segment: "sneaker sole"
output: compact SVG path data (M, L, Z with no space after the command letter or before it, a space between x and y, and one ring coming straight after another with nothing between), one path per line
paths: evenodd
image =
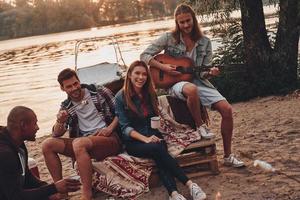
M206 139L211 139L215 138L215 135L211 136L205 136L201 135L201 138Z

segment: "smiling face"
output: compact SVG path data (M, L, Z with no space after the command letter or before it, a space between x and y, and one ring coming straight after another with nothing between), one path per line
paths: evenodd
M129 78L134 89L137 93L139 93L143 87L147 80L147 75L148 77L147 71L144 66L136 66L132 71L129 76Z
M182 13L176 16L176 21L178 25L179 29L180 30L182 34L190 34L192 32L194 24L192 15L189 13Z
M82 92L80 82L76 77L77 76L72 76L71 78L63 81L61 87L62 90L67 93L70 98L74 101L80 101L82 97Z

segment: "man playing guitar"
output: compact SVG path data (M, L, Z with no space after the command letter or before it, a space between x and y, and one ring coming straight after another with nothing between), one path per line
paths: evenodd
M146 48L140 57L141 59L152 67L160 70L175 77L181 75L181 72L176 71L177 65L158 62L154 56L164 50L165 54L178 58L183 57L188 57L194 61L194 65L199 68L211 65L212 53L211 41L205 36L203 34L199 28L195 13L191 7L185 4L180 4L176 9L174 14L176 26L174 31L165 33ZM168 90L171 95L187 101L187 105L192 115L199 132L203 138L213 138L214 134L210 132L202 120L200 112L200 105L199 98L203 106L210 107L218 111L222 115L221 128L221 132L223 140L224 154L224 164L229 166L238 167L244 166L244 163L236 158L231 152L231 148L233 129L233 124L232 107L227 101L207 79L211 77L219 74L219 68L213 67L206 71L202 71L200 70L194 74L194 78L190 81L180 81L171 86Z

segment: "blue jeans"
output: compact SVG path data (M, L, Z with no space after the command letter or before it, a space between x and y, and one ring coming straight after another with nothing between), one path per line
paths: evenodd
M135 140L130 141L126 141L126 149L129 154L136 157L149 158L154 160L158 169L159 176L163 184L166 188L170 195L173 191L177 191L176 183L174 177L176 177L181 183L185 184L189 180L188 178L180 167L175 159L168 153L167 146L164 140L159 143L145 143ZM163 138L159 133L156 137Z

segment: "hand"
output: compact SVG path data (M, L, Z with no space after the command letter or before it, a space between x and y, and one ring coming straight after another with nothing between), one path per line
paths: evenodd
M68 118L68 114L67 110L60 110L57 115L57 120L59 123L63 123L66 122L67 118Z
M111 128L107 127L104 128L96 130L98 131L93 135L99 136L103 136L107 137L111 135L113 131L112 130Z
M74 192L80 189L80 187L81 183L77 180L71 179L62 179L58 181L55 184L55 186L58 192L61 193Z
M169 74L172 75L177 76L175 75L180 75L181 73L177 71L176 70L177 66L176 65L168 64L163 64L163 70Z
M146 138L147 139L143 142L148 143L158 143L163 139L161 139L154 135L151 136Z
M209 72L209 75L214 76L216 76L220 74L220 71L218 67L212 67Z

